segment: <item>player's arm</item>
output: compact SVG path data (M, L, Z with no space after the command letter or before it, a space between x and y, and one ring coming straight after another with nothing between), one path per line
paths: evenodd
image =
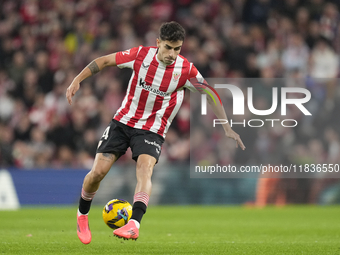
M116 66L116 53L106 55L95 59L89 64L75 77L70 85L67 89L66 93L66 97L70 105L72 104L72 98L79 89L80 87L80 82L81 82L87 78L97 73L107 66Z
M207 87L206 86L204 90L199 89L198 91L202 94L206 94L207 96L207 101L212 110L218 119L223 119L228 120L227 117L226 113L223 106L220 102L218 97L217 96L214 91ZM222 125L223 128L227 137L234 139L237 143L236 142L236 146L240 146L240 148L244 151L245 147L240 137L236 132L232 130L231 126L229 124L229 120L227 123L223 124ZM210 95L213 95L214 99L212 99Z
M212 91L215 89L210 89L210 86L207 86L202 76L198 71L194 65L192 65L189 74L189 79L185 86L188 85L189 90L191 86L195 87L195 90L197 90L202 94L206 94L207 96L207 101L209 104L214 113L218 119L223 119L227 120L227 116L224 109L219 97L216 91ZM240 146L242 150L246 149L240 137L237 133L233 131L229 124L229 122L225 123L227 124L222 124L224 130L227 137L234 139L236 142L236 147ZM204 82L199 82L202 81Z

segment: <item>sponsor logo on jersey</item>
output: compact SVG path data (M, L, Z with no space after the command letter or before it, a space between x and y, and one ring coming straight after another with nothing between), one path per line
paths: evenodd
M142 63L142 67L145 69L147 69L150 65L151 64L148 65L144 65L146 64Z
M160 96L165 97L171 95L171 93L169 92L164 92L152 87L151 85L147 85L145 81L141 80L143 79L141 77L140 80L139 85L144 89L150 92Z

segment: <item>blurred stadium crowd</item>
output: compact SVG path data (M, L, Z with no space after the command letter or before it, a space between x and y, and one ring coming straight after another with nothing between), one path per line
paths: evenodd
M204 77L247 78L328 78L326 83L311 82L306 85L313 95L314 120L306 120L297 131L294 152L297 161L337 162L340 154L339 124L335 117L340 111L340 106L335 99L339 90L337 80L339 76L340 33L339 16L340 1L314 0L197 0L157 0L153 1L133 0L2 0L0 6L0 166L22 168L90 168L99 139L123 99L130 75L130 70L120 70L116 68L107 68L83 82L71 108L66 101L65 92L75 75L96 57L141 45L150 46L155 44L160 24L165 21L176 20L186 28L187 35L181 54L193 62ZM187 97L168 134L162 152L162 162L177 161L189 162L189 133L190 129L189 98ZM273 146L279 136L283 136L288 144L292 134L285 134L283 130L272 130L262 129L256 135L262 139L254 139L254 134L237 129L247 147L246 154L236 154L231 163L252 163L255 157L259 159L280 154L285 145ZM259 86L259 95L271 95L271 88ZM118 164L130 163L130 153L119 159ZM320 116L333 116L330 123L320 123ZM264 101L263 109L269 109ZM228 156L220 159L229 160Z

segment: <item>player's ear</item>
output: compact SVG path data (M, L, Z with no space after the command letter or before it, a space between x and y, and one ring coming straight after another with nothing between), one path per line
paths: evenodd
M160 39L158 38L156 38L157 47L160 48Z

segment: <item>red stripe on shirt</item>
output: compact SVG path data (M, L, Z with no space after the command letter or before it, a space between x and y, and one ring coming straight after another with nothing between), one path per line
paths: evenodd
M157 111L161 109L163 103L164 97L158 96L157 94L156 98L155 103L153 107L152 112L147 121L143 126L142 129L150 130L150 129L153 125L155 120ZM171 80L174 68L172 67L167 67L163 76L163 77L159 90L165 92L168 90Z
M156 116L157 111L160 110L163 103L163 97L157 95L156 98L155 103L153 107L151 115L148 118L147 122L143 125L142 129L146 130L150 130L150 129L154 123Z
M133 80L132 80L129 93L128 95L127 102L125 106L119 113L115 118L118 121L120 121L123 116L127 114L129 110L135 93L136 87L138 83L138 74L142 63L147 54L149 49L147 48L142 48L135 61L134 68L135 71Z
M187 80L189 75L190 63L186 60L185 59L182 65L181 75L179 79L178 86L177 84L176 90L185 85L185 84Z
M163 116L161 121L162 121L161 127L159 129L157 133L162 136L163 136L164 131L168 121L169 116L170 116L174 109L176 105L177 101L177 92L176 90L173 94L172 92L171 98L169 102L169 106L166 109Z
M134 127L136 123L140 120L143 115L147 101L149 93L151 93L148 91L143 89L140 96L135 114L128 122L127 125L131 127ZM145 85L148 86L152 86L152 83L156 73L158 66L158 62L153 58L152 62L151 62L146 74L145 81Z
M168 119L173 111L177 103L177 89L178 89L185 85L186 81L187 80L189 75L190 63L186 60L185 59L182 65L181 74L181 75L179 79L178 86L177 84L176 90L171 96L171 98L169 102L169 106L166 109L164 114L162 118L162 123L157 133L163 136L165 130L166 124L167 126Z

